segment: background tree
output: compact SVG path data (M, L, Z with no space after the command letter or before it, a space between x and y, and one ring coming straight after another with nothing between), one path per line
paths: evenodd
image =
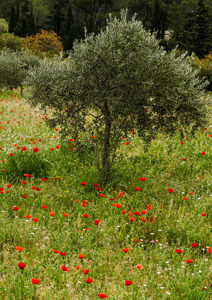
M17 19L16 12L14 4L12 4L11 7L10 15L9 24L9 32L12 33L13 33L15 28L17 25Z
M203 89L205 84L197 78L192 70L189 58L183 56L176 58L176 51L167 54L159 45L159 41L142 27L142 23L134 19L127 21L127 12L122 12L120 19L110 17L106 29L97 35L86 35L85 39L74 44L73 51L70 55L70 59L63 61L54 60L41 62L41 67L33 72L28 80L31 87L31 103L35 105L42 102L42 108L53 107L53 117L48 120L53 125L60 124L63 133L74 135L77 145L77 137L86 130L98 137L95 142L101 155L100 164L104 182L107 183L111 175L112 164L121 136L131 131L136 130L142 135L149 131L156 132L162 128L167 132L174 132L178 126L179 118L184 125L204 126L207 119L207 101ZM92 119L87 127L87 121L89 115Z
M6 20L2 19L0 19L0 35L4 33L8 32L8 22L7 24Z

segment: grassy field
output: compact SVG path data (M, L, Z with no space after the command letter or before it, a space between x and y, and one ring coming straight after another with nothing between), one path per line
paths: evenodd
M193 135L188 135L182 140L178 132L175 137L165 137L161 134L145 146L136 133L123 138L111 183L103 188L96 167L96 154L89 149L79 154L74 147L74 137L70 137L71 141L62 141L58 128L50 129L45 123L45 116L37 109L31 109L17 91L8 92L4 91L0 97L0 205L0 236L1 240L0 249L0 299L52 299L94 300L102 298L130 300L151 299L191 299L212 299L212 151L212 130L210 124ZM81 136L85 143L93 137Z

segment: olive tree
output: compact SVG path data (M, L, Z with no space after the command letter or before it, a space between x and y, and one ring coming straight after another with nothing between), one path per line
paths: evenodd
M174 132L180 118L182 124L186 125L203 126L207 121L207 101L204 89L206 83L198 78L192 70L190 59L184 55L177 58L176 50L167 54L164 49L160 47L158 42L154 35L144 29L141 22L136 20L135 16L128 21L127 11L122 11L120 19L109 17L106 28L97 35L86 35L84 40L76 41L72 51L66 60L56 58L52 60L43 60L40 67L32 72L28 82L31 87L31 103L35 105L41 103L43 108L53 108L54 112L53 116L49 121L53 125L60 124L64 133L78 136L84 130L95 130L98 141L99 153L101 153L101 165L104 182L108 182L110 175L112 158L118 145L121 134L134 130L142 134L150 129L156 132L162 128L168 132ZM87 116L92 117L93 127L87 127Z

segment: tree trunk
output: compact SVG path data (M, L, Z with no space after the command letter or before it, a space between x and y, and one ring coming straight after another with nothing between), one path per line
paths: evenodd
M106 99L105 102L105 106L104 104L105 112L105 126L104 137L104 141L102 157L102 162L103 176L103 180L106 185L109 180L110 176L110 141L111 125L111 121L109 108Z

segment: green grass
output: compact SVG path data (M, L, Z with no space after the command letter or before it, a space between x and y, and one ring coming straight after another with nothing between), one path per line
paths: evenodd
M108 299L138 300L143 299L191 299L212 299L212 262L212 255L208 251L212 244L212 176L211 172L212 160L212 138L208 135L212 132L210 123L207 129L202 128L193 135L186 135L182 146L179 132L173 137L166 137L161 133L146 146L136 134L123 139L113 171L112 182L103 188L96 166L96 154L89 149L81 154L70 148L75 146L61 141L59 131L50 129L45 123L44 116L36 109L30 108L24 99L18 99L18 92L4 92L0 97L0 148L0 187L4 188L0 198L1 209L0 214L1 225L0 238L0 295L1 299L65 299L92 300L99 299L98 294L105 293ZM54 253L53 249L68 253L65 257ZM27 267L23 270L18 268L18 263L25 263ZM142 210L147 210L147 215L133 215ZM129 222L128 215L131 211L135 222ZM61 269L62 264L71 270L67 273ZM95 183L102 187L102 191L96 192ZM40 279L39 284L32 284L32 278ZM125 280L131 280L133 284L125 287ZM85 259L79 259L78 253L84 253ZM93 278L93 283L86 283L87 277ZM14 250L16 246L24 247L23 251ZM199 244L195 249L189 246L195 242ZM86 275L82 273L83 268L91 271ZM88 200L86 208L82 206L83 200ZM142 216L148 218L145 223L139 218ZM176 254L175 249L183 250L182 254ZM40 148L37 153L32 152L35 147ZM24 174L32 174L33 178L27 178ZM145 177L147 181L139 181L140 177ZM186 259L192 259L193 263L186 263ZM25 219L26 214L31 215L31 219ZM99 225L95 225L96 218L100 220ZM27 151L21 152L22 147L27 147ZM124 248L130 249L127 253L122 252ZM55 216L49 216L49 212L55 212ZM32 218L39 218L39 222L34 222ZM175 192L169 193L168 188L172 188ZM147 208L148 204L152 205L152 211ZM122 197L118 197L120 191L124 192ZM111 204L122 204L119 208ZM31 187L41 188L39 192ZM136 267L142 263L142 270ZM89 140L89 135L81 139ZM134 187L139 187L141 191L136 191ZM16 211L13 206L21 208ZM49 206L45 210L42 205ZM90 215L86 219L83 214ZM12 184L9 189L6 184ZM131 142L127 147L126 141ZM28 183L22 184L23 179ZM106 196L100 198L101 193ZM64 213L70 215L65 218ZM44 183L41 178L47 179ZM84 180L87 184L82 186ZM151 223L153 216L155 221Z

